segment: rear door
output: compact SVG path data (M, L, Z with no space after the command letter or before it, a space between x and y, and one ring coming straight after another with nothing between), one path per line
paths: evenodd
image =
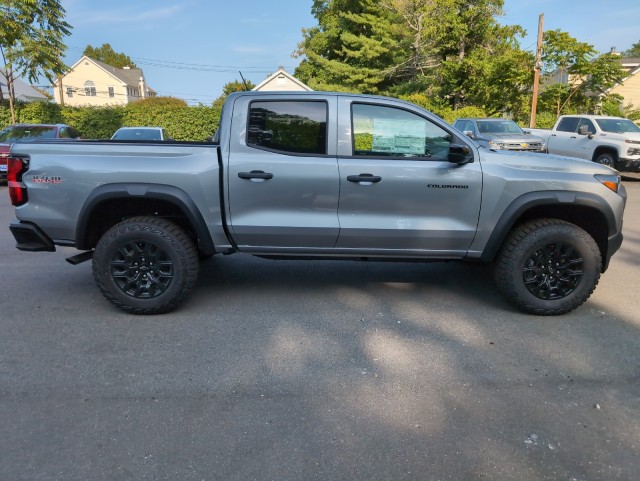
M578 117L564 117L557 126L554 132L551 133L548 144L548 149L551 154L571 156L577 156L575 151L578 138L577 128L581 118Z
M232 127L228 151L229 159L227 172L229 221L234 241L246 251L262 251L272 248L333 248L339 232L338 214L339 183L337 161L335 153L335 122L330 121L331 115L335 120L336 102L334 96L281 95L237 98L234 104L232 125L248 127L238 129Z
M402 104L378 104L350 97L341 97L339 101L339 134L340 204L338 213L341 227L337 248L367 250L373 254L449 256L457 257L465 254L475 236L481 203L482 173L479 161L461 165L447 162L450 143L464 143L462 136L454 129Z

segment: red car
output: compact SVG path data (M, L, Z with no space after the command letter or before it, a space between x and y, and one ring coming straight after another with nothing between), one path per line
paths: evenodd
M76 129L66 124L16 124L7 127L0 131L0 181L6 181L7 175L7 160L12 143L26 141L50 139L75 139L80 137Z

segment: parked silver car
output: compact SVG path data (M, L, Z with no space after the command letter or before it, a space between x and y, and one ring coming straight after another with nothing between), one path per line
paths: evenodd
M161 141L172 140L164 128L158 127L121 127L115 132L111 138L111 140L126 140L149 141Z
M534 136L520 128L514 121L501 118L463 118L455 120L454 127L462 132L466 135L480 144L491 149L498 150L524 151L537 152L546 152L546 143L541 137Z

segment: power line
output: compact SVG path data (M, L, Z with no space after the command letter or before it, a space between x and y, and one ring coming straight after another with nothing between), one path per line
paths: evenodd
M219 65L195 63L180 62L168 60L153 59L144 57L128 56L128 57L138 63L151 66L174 69L185 70L204 71L227 72L240 70L251 70L251 73L271 73L274 67L258 66ZM83 52L84 49L74 46L67 46L67 49L78 52ZM292 68L292 66L285 66L285 68Z

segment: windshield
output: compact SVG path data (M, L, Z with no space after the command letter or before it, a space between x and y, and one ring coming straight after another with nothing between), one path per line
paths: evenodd
M112 140L162 140L161 132L160 129L138 128L140 129L133 128L128 129L123 129L119 130L113 135Z
M0 132L0 142L14 142L26 140L45 139L56 138L56 127L38 126L10 126L1 131Z
M491 121L477 121L478 129L480 133L512 134L523 134L523 130L513 121L509 120L493 120Z
M631 132L640 133L640 127L639 127L629 120L623 119L614 118L612 119L596 119L597 123L602 130L606 132L617 133L626 133Z

